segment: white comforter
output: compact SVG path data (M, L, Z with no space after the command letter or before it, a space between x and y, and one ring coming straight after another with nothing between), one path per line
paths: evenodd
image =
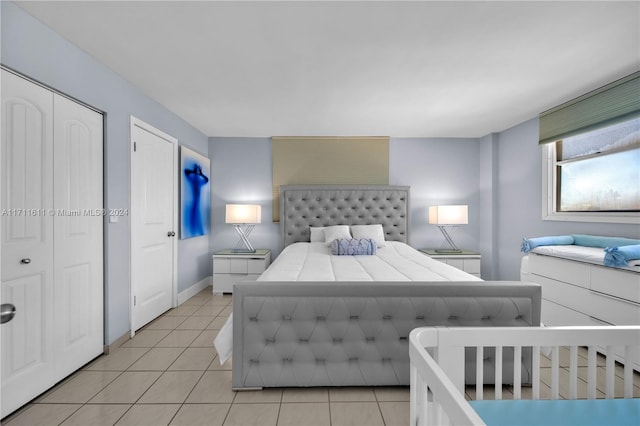
M331 256L329 247L322 243L297 243L287 246L264 273L259 277L259 281L475 281L480 279L453 267L432 259L404 243L391 241L386 241L384 247L378 248L376 255L370 256Z
M375 256L334 256L330 254L330 248L323 243L295 243L286 247L263 274L259 277L258 281L424 281L481 281L481 279L444 263L434 260L402 242L386 241L384 247L379 247ZM231 315L214 340L220 363L223 364L232 353L232 317Z

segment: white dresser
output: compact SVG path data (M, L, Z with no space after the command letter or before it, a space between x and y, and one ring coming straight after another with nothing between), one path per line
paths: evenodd
M256 280L266 269L269 265L271 260L271 252L267 249L256 250L256 253L234 253L232 250L228 249L217 252L213 254L213 293L233 293L233 287L236 282Z
M636 272L567 259L530 253L523 260L520 279L537 283L542 285L542 306L541 321L548 326L601 325L640 325L640 274ZM634 360L634 368L640 371L640 354ZM617 354L619 359L622 360L622 354Z
M421 249L419 251L434 259L452 266L463 271L480 278L481 276L481 254L473 251L466 250L456 253L447 253L439 252L434 249Z

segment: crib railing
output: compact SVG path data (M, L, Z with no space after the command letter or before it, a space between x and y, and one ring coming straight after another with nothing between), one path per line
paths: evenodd
M623 372L623 395L615 395L615 347L624 347L625 359L635 359L640 346L640 326L599 326L593 327L429 327L414 329L410 336L411 383L411 425L424 425L461 424L484 425L482 420L464 398L465 386L464 380L465 348L476 347L476 400L484 399L483 364L485 348L496 348L494 390L496 399L503 399L502 360L504 350L513 350L514 359L520 359L524 348L531 348L533 360L532 371L532 387L529 399L540 399L540 380L541 354L550 354L550 393L545 399L560 399L560 347L568 347L569 355L568 399L578 399L578 347L587 347L587 399L597 399L597 353L599 348L605 348L605 398L621 397L631 398L633 394L633 372L632 363L626 363ZM521 362L513 362L513 399L522 399Z

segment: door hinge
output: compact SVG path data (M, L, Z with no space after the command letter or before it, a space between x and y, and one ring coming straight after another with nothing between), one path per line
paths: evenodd
M134 140L134 152L138 151L137 150L137 144Z
M134 296L134 298L133 305L136 306L136 296Z

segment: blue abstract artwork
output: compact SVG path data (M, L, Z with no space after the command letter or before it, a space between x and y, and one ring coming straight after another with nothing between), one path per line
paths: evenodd
M201 236L209 234L210 230L210 160L206 157L188 148L181 146L181 238L183 239Z

